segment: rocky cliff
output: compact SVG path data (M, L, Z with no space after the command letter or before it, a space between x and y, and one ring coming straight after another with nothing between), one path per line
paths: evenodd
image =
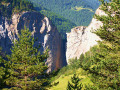
M48 67L48 72L50 72L57 69L62 67L64 58L63 59L62 51L63 45L61 37L56 28L51 22L48 18L37 12L22 12L24 13L15 14L12 16L12 20L6 20L8 19L1 16L0 17L0 46L2 47L3 51L7 53L7 54L11 54L10 49L12 45L12 43L16 38L17 40L17 35L20 31L20 30L24 28L24 26L27 26L32 33L34 37L38 39L38 41L34 44L37 45L41 45L41 47L40 51L43 52L47 47L49 50L49 56L46 61L46 65L47 64L49 68Z
M83 52L83 54L88 51L89 51L92 46L96 45L98 40L102 40L95 34L91 32L97 30L101 26L103 25L102 22L98 21L97 19L93 18L89 26L87 27L81 26L73 28L70 33L67 33L67 48L66 55L67 63L69 63L69 59L75 58L77 57L78 59ZM96 11L96 14L99 15L106 15L102 10L101 11L99 7Z

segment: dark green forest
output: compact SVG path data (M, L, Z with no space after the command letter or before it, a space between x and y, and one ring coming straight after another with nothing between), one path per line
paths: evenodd
M87 26L89 24L91 20L93 15L94 15L94 12L98 7L100 3L99 4L97 0L94 0L94 3L93 0L91 2L91 0L89 1L85 0L87 1L79 0L43 0L45 1L41 0L28 0L30 1L37 5L37 6L41 6L55 13L60 15L65 18L70 20L70 21L74 23L78 26L82 25L83 26Z

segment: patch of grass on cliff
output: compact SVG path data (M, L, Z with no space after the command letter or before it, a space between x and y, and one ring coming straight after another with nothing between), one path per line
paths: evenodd
M72 7L71 10L78 11L85 9L89 10L90 12L94 12L92 9L88 8L84 8L81 6L82 7L74 6L76 7Z

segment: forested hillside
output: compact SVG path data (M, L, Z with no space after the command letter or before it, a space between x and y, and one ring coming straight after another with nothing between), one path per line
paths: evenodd
M98 8L99 4L100 4L98 0L84 0L86 1L82 0L43 0L45 1L41 0L27 0L30 1L34 4L36 10L39 11L46 16L50 18L53 23L57 28L61 34L62 37L65 38L66 38L66 32L70 32L73 27L82 25L83 26L88 26L88 25L90 22L94 14L94 11Z
M35 6L37 11L39 11L46 16L50 18L53 23L57 28L61 34L63 38L66 38L66 32L70 32L72 27L79 26L88 26L91 21L92 18L96 9L98 8L100 4L99 0L43 0L45 1L41 0L29 0L27 1L31 1L34 5Z
M90 22L95 10L98 8L99 4L97 0L91 1L85 0L87 1L81 0L43 0L45 1L41 0L28 0L34 3L38 6L40 6L44 7L49 10L64 17L64 18L68 19L72 22L76 24L77 26L84 25L82 26L87 26Z
M49 17L49 18L55 26L56 26L62 37L64 40L66 37L66 32L70 32L71 28L75 27L76 25L76 24L65 18L55 13L45 9L46 10L42 10L39 12L43 14L48 17ZM39 11L39 10L37 7L38 11Z

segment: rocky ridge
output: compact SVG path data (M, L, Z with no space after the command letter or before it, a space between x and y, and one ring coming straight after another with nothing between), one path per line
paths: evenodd
M47 72L52 72L50 71L56 70L62 67L64 58L62 57L64 56L62 52L63 45L62 43L62 39L59 33L56 28L51 22L48 18L37 12L21 12L23 13L15 14L12 16L12 20L7 20L7 18L0 16L0 45L2 48L4 53L5 51L8 55L9 54L11 53L10 49L12 45L12 41L13 43L17 38L18 33L20 33L20 30L24 28L25 25L32 33L35 39L36 37L38 40L39 41L35 42L35 45L41 45L41 47L40 51L43 52L47 47L49 50L49 56L46 61L46 63L48 66L49 67Z
M85 54L85 52L89 51L91 47L94 47L92 46L96 45L98 40L101 40L97 35L92 32L100 28L100 26L104 25L101 23L103 22L96 20L98 19L93 18L89 26L88 27L80 26L73 28L70 33L67 33L67 45L66 58L68 65L69 63L69 59L72 59L77 57L78 59L82 53ZM106 14L99 8L96 10L96 14L101 16L102 15L108 15Z
M7 52L7 54L11 54L10 49L12 45L12 42L16 40L17 38L17 34L21 32L19 31L25 27L23 26L27 26L32 33L35 39L36 37L38 40L39 41L35 42L35 45L41 45L41 47L40 51L43 52L47 47L49 50L49 56L46 61L46 63L48 66L49 67L47 72L52 72L50 71L56 70L66 65L66 59L68 64L69 64L69 59L75 58L77 57L78 59L83 52L83 54L88 51L89 51L92 46L96 45L98 40L102 40L95 34L91 32L94 31L95 31L103 25L102 22L99 21L94 18L92 20L89 26L87 27L83 26L79 26L72 29L70 33L67 33L67 37L66 52L65 49L65 44L63 44L63 41L59 33L56 28L51 22L48 18L41 14L37 12L21 12L23 13L15 14L12 16L12 20L6 20L8 19L1 16L0 17L0 44L3 49L4 52ZM96 11L96 14L99 15L106 15L103 11L98 8ZM65 56L66 54L66 58Z

